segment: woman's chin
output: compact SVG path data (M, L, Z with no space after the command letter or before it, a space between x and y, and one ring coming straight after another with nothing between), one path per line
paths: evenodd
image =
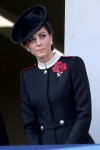
M40 60L45 58L45 55L41 54L36 56L39 61L40 58Z
M44 53L39 53L35 56L42 58L40 57L45 57L47 55Z

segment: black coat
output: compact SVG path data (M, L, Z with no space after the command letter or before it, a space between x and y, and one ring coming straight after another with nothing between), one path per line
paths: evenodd
M0 146L10 145L9 144L9 142L7 133L5 125L4 120L1 114L0 115Z
M22 110L25 126L24 127L28 140L30 144L69 144L74 143L72 144L87 143L94 143L88 132L89 132L89 129L91 121L91 100L89 84L85 67L84 63L82 59L78 57L64 57L62 56L58 61L65 63L67 67L59 77L57 77L57 73L52 70L53 66L47 69L47 73L45 74L44 75L44 70L39 69L37 65L36 65L21 72L20 77L21 96Z

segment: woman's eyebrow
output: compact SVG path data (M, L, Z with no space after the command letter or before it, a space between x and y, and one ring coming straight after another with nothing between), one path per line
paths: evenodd
M42 32L37 35L40 35L44 33L46 32Z
M46 32L42 31L44 32L40 32L38 35L44 34ZM35 38L34 34L33 36L28 39L32 39Z

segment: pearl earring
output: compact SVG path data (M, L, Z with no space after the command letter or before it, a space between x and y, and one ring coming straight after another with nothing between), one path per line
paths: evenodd
M53 43L51 40L50 44L52 45Z
M30 52L30 50L31 49L27 48L27 51Z

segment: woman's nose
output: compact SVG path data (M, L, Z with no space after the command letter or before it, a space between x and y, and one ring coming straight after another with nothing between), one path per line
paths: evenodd
M41 45L41 40L39 39L37 39L37 46Z

